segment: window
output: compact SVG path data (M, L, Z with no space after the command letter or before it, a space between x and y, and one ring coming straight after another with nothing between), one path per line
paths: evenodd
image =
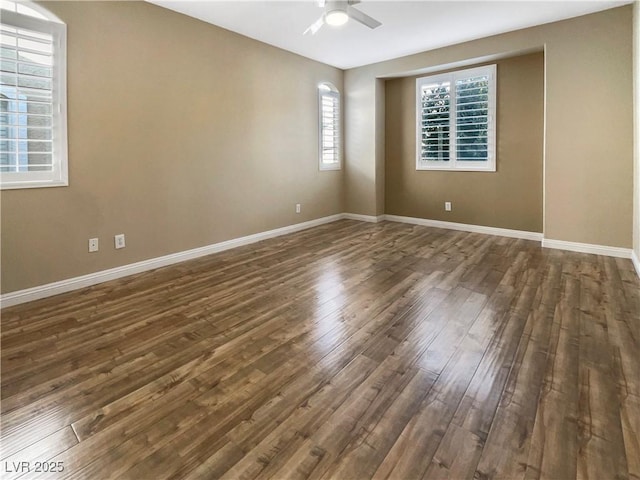
M336 170L340 169L341 154L340 136L340 94L336 88L326 82L319 86L319 162L320 170Z
M495 141L496 65L486 66L417 79L416 87L417 95L417 154L416 169L421 170L496 171L495 150Z
M1 1L0 44L0 177L2 189L56 186L67 185L66 82L66 27L60 20L38 5L19 2Z

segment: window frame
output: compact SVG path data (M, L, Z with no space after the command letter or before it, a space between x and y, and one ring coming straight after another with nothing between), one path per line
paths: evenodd
M332 84L328 82L323 82L318 85L318 141L319 171L341 170L342 162L342 113L341 96L339 90ZM335 148L336 162L325 162L324 156L323 133L324 135L323 118L323 96L329 96L337 99L337 110L338 112L337 125L334 125L334 129L337 133L334 137L337 142L337 147Z
M52 99L51 103L52 111L52 171L16 172L0 172L0 190L68 186L68 160L66 74L66 52L67 48L66 25L53 15L40 6L26 2L21 3L48 18L44 19L4 9L1 10L2 19L1 23L11 27L28 29L36 32L50 34L53 38Z
M496 152L497 134L496 127L497 69L496 64L482 66L416 78L416 170L457 171L495 172L497 164L496 159ZM456 100L457 95L455 86L457 80L481 75L488 75L488 131L487 160L477 161L457 160L457 133ZM449 160L435 160L423 161L421 157L422 151L422 87L426 84L440 83L446 81L450 81L449 134Z

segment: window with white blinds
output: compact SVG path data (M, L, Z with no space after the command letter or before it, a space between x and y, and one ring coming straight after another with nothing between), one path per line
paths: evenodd
M419 78L416 83L417 102L417 154L416 169L422 170L496 171L495 151L496 125L495 119L496 91L496 64L451 73Z
M320 141L319 150L319 164L321 170L329 170L340 169L340 154L341 150L340 133L340 94L332 85L325 83L319 86L319 125L320 123L319 136Z
M17 10L22 4L16 4L15 12L3 8L14 3L2 1L0 28L0 176L2 189L67 185L67 160L65 62L66 32L64 24L46 19L39 11Z

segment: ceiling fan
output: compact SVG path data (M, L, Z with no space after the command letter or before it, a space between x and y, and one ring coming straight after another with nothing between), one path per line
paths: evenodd
M352 5L359 3L362 0L318 0L319 6L324 8L324 11L320 18L307 28L303 34L311 33L312 35L318 32L325 23L332 26L337 26L345 24L350 18L372 29L374 29L381 25L381 23L368 15L354 8Z

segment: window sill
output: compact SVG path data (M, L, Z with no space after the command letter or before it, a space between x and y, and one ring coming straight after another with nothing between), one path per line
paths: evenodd
M69 185L68 181L51 181L47 182L39 181L34 181L32 182L19 182L4 184L0 185L0 190L9 190L26 189L37 188L60 187L65 187Z

